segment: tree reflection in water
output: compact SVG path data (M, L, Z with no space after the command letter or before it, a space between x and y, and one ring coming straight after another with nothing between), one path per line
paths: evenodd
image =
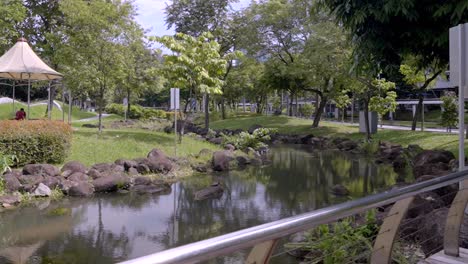
M345 153L334 151L317 152L309 148L283 146L272 150L271 154L272 164L264 167L249 167L243 170L213 175L195 175L173 186L173 193L161 195L140 195L134 194L97 196L90 199L70 199L53 205L71 208L73 212L69 215L52 217L47 214L48 209L41 211L35 208L26 208L0 215L0 248L29 247L32 257L43 263L111 263L152 253L168 248L185 244L316 209L353 198L370 194L378 190L395 184L397 177L390 166L376 166L372 160L361 157L352 157ZM226 188L222 198L194 201L195 192L209 185L215 181L222 181ZM337 184L342 184L350 190L350 197L336 197L330 194L330 188ZM28 234L29 230L35 230L32 237L20 234ZM0 256L0 263L9 262Z

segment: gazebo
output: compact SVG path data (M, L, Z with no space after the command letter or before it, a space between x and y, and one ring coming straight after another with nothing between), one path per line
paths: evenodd
M31 81L49 81L49 100L50 98L50 82L58 79L62 79L63 75L51 68L38 57L28 44L26 38L20 38L15 45L2 56L0 58L0 78L13 79L13 104L15 99L15 85L16 81L28 81L27 111L27 118L30 119L30 97ZM49 110L49 116L50 114L50 108Z

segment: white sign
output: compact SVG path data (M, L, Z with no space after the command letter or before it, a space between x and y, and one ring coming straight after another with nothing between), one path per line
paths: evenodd
M123 104L124 106L128 106L128 98L125 97L123 100Z
M170 91L170 109L173 110L179 110L180 108L180 89L178 88L171 88Z
M450 35L449 33L450 41L450 83L454 86L458 86L465 87L464 92L465 99L468 97L467 85L468 77L468 23L464 24L461 24L458 26L450 28Z

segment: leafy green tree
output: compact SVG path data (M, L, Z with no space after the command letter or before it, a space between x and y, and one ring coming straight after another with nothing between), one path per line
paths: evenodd
M19 32L21 24L26 17L26 9L23 5L21 0L4 0L0 6L0 51L2 55L17 40L15 39L21 36L20 30Z
M348 95L347 92L347 90L342 90L341 93L334 97L334 101L337 108L342 109L342 122L344 122L345 116L345 109L351 104L351 100Z
M385 79L372 79L372 80L360 77L358 79L362 85L352 85L352 91L355 97L362 103L364 112L366 129L367 139L368 140L372 139L371 138L368 115L370 111L376 111L384 114L389 111L394 111L396 104L395 100L396 98L396 93L390 90L395 89L395 83L388 81ZM378 104L383 103L383 106Z
M413 118L412 125L413 132L416 128L418 118L421 117L421 122L423 122L421 113L423 108L424 96L424 92L428 89L432 88L435 84L437 76L439 76L442 70L434 69L435 65L433 67L425 68L418 68L413 57L407 59L406 63L400 66L400 72L404 77L403 79L405 83L411 86L414 92L418 93L418 103L416 113Z
M451 129L457 126L458 122L458 113L457 100L458 100L455 94L450 92L445 95L441 97L443 110L441 116L441 125L447 128L447 132L451 132Z
M64 70L66 77L72 79L69 84L75 84L74 90L85 91L95 99L99 116L99 131L102 131L102 113L109 95L114 91L120 77L124 75L124 40L128 32L133 29L135 9L131 2L110 1L98 0L93 1L79 0L62 0L60 4L60 9L64 15L64 22L61 27L61 31L63 41L59 48L58 54L65 63Z
M463 0L444 1L434 0L407 0L401 1L397 0L375 1L371 0L357 1L327 0L320 0L323 5L327 7L336 18L338 23L346 28L349 32L354 45L355 62L358 66L369 69L366 65L371 62L380 65L386 74L397 73L404 57L408 55L416 56L419 68L425 68L435 62L441 67L448 64L449 56L447 50L449 49L448 28L467 21L468 17L468 2Z
M221 88L224 83L222 79L226 71L227 62L221 55L219 51L219 44L215 41L210 33L204 33L197 37L193 37L182 33L178 33L174 36L155 37L153 39L162 44L172 51L174 55L165 55L164 66L162 70L164 76L172 87L178 87L182 89L188 90L192 98L201 94L205 94L205 127L209 129L209 95L222 93Z

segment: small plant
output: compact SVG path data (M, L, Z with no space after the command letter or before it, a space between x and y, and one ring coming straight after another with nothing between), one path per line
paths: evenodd
M300 111L301 115L307 118L310 118L315 110L315 106L311 104L305 104L300 107Z
M361 146L361 150L366 154L368 155L372 155L377 153L379 149L379 143L377 142L371 141L370 141L363 142Z
M451 132L451 129L457 126L458 122L458 115L457 98L453 92L448 92L443 96L441 97L443 110L441 116L441 122L440 124L445 127L446 127L447 131L447 132Z
M266 144L264 144L272 138L269 136L277 131L275 129L263 128L259 128L254 130L252 134L250 134L246 132L241 132L234 141L234 144L237 149L246 149L250 147L254 149L257 149L266 146Z
M326 264L343 263L365 263L368 256L362 253L371 252L373 240L378 231L378 227L376 221L375 211L371 210L366 215L366 220L364 224L357 227L355 217L349 217L332 224L321 225L310 231L306 235L306 241L297 243L289 243L284 246L288 249L295 249L300 248L301 250L310 251L313 258L307 263L322 263Z
M71 212L72 211L68 208L61 207L54 209L48 212L48 215L53 216L58 216L69 215Z

